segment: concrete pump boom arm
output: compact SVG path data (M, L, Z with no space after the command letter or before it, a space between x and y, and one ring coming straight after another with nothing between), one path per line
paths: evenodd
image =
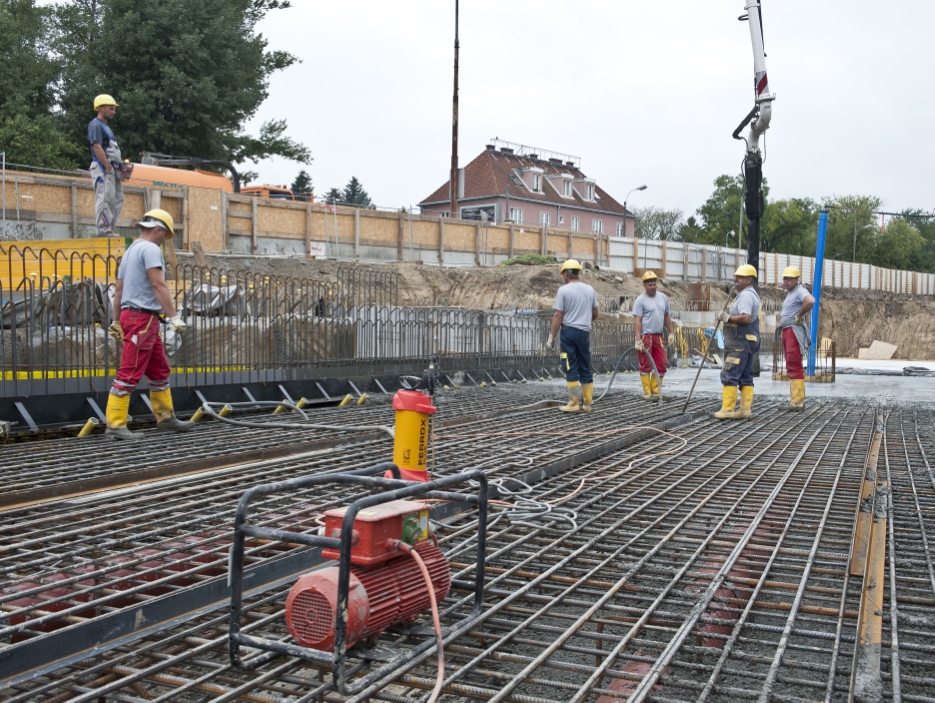
M769 93L763 37L760 4L759 0L750 0L745 7L747 15L739 17L748 21L750 31L754 62L755 84L755 107L734 134L735 138L739 138L738 133L749 121L749 130L744 138L747 143L747 152L759 152L759 137L765 133L769 126L771 118L771 106L775 96Z

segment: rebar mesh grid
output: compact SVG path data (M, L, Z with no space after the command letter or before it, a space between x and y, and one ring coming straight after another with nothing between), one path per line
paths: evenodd
M877 425L873 407L815 402L805 414L789 416L764 410L755 423L694 422L656 439L545 478L534 486L539 500L556 500L577 513L576 522L517 524L494 508L488 527L487 610L465 632L446 634L447 681L444 694L462 699L535 701L620 700L842 700L848 697L862 579L847 576L855 514L868 453ZM337 700L328 672L282 657L249 674L231 669L227 660L226 611L218 609L87 661L63 668L1 693L11 700L259 700L266 701ZM897 591L887 590L884 623L899 622L899 647L892 644L893 627L883 630L884 697L924 701L935 653L923 634L933 615L935 584L926 540L931 533L930 495L935 485L928 459L935 433L930 411L888 413L879 471L891 474L896 552L890 562ZM460 514L442 527L439 540L459 579L468 576L474 562L472 538L477 529L470 514ZM431 657L368 693L375 700L413 700L435 683ZM253 597L245 627L266 637L288 637L282 619L282 589ZM447 429L439 444L446 471L467 467L483 443L466 444L474 426ZM527 467L504 450L511 424L498 421L488 459L501 455L503 465L486 467L494 475L523 475ZM423 640L425 629L385 632L379 644L403 649ZM535 452L548 443L560 454L589 423L567 427L563 434L543 434ZM469 595L454 591L443 604L443 621L452 624L469 608ZM535 428L551 430L536 414ZM900 676L892 675L892 661L900 664ZM367 660L356 660L362 674Z

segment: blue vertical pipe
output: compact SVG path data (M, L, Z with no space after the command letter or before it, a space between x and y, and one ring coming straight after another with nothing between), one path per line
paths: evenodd
M818 332L822 275L828 217L829 211L823 208L820 213L817 239L812 292L815 302L811 312L810 330L812 339L809 348L807 364L807 377L812 378L815 374L817 351L820 338Z

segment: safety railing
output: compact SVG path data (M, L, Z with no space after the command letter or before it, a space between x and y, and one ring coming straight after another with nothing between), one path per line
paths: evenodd
M480 311L438 306L400 306L397 275L363 269L340 268L331 280L300 279L184 263L167 267L167 281L177 309L189 326L185 335L176 335L169 325L162 328L162 337L173 373L172 385L185 386L421 371L428 356L439 355L444 366L466 370L505 367L547 368L556 365L556 352L545 348L552 317L551 310ZM106 390L118 367L121 348L106 332L112 316L118 257L82 254L63 257L47 251L32 252L36 269L23 276L15 259L24 252L5 249L8 266L16 274L0 279L0 395L7 396ZM612 363L634 342L629 318L598 319L591 336L596 363Z

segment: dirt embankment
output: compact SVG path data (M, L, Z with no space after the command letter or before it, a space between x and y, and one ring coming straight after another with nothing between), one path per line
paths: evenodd
M399 272L400 304L446 305L477 309L549 309L561 282L556 265L536 266L513 265L488 268L462 267L443 268L413 263L360 265L369 270ZM856 357L859 347L866 347L876 339L898 345L896 358L924 360L935 359L935 299L923 296L898 295L873 291L825 288L822 294L821 336L835 339L838 357ZM209 265L230 270L248 270L255 273L322 280L336 280L338 269L355 265L349 262L278 257L209 256ZM587 269L582 279L592 285L603 302L609 303L623 297L633 298L643 292L639 280L631 276ZM662 281L659 288L679 304L686 300L686 285L680 281ZM719 310L725 301L730 286L712 283L710 305L712 310ZM778 309L785 292L780 287L765 287L760 290L761 299L772 301L771 309ZM188 260L189 255L180 253L180 259Z

